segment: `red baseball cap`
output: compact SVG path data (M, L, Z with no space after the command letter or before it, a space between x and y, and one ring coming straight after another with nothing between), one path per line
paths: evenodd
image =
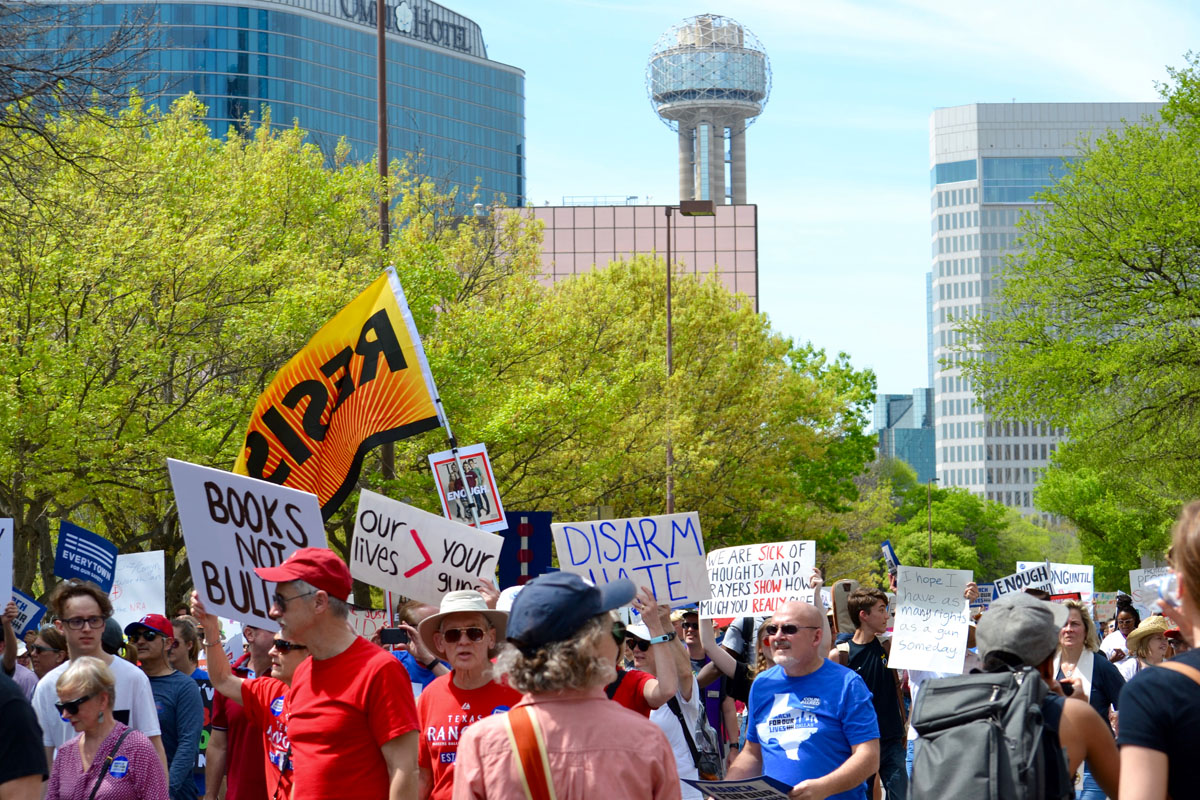
M337 599L346 601L352 589L352 580L348 567L333 551L327 548L308 547L295 550L280 566L255 568L255 574L266 581L277 583L297 580L301 580Z
M154 631L161 634L166 637L174 637L174 630L172 624L166 617L160 614L149 614L141 618L141 620L131 623L125 627L124 632L128 637L135 629L144 628Z

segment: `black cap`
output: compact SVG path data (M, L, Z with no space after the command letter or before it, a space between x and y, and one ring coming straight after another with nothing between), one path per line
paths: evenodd
M542 575L527 583L514 600L508 619L507 640L522 649L534 648L569 638L594 616L625 605L632 601L637 591L636 586L628 579L619 579L603 586L592 586L573 573L555 572Z

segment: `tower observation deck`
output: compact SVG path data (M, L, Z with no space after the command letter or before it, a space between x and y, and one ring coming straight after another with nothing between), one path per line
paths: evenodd
M771 77L768 56L757 38L735 20L707 13L684 20L664 33L653 48L647 67L647 90L657 115L678 135L680 200L711 200L718 204L746 204L746 157L745 130L763 110L770 93Z

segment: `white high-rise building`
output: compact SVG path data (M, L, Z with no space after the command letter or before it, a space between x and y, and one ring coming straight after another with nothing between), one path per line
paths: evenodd
M975 494L1033 514L1032 491L1063 433L1038 423L994 421L981 406L957 364L963 356L950 350L961 340L956 321L980 315L996 294L1004 256L1017 252L1017 222L1023 213L1039 209L1032 196L1059 178L1070 165L1082 138L1093 140L1109 130L1139 123L1145 116L1158 114L1161 103L1004 103L957 106L935 110L930 121L932 270L932 335L936 473L941 487L964 487Z

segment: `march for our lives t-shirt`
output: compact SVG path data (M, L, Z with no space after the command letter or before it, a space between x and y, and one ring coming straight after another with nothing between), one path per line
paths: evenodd
M826 659L820 668L806 676L789 678L780 666L773 667L756 678L751 687L747 739L760 745L764 774L793 786L804 780L822 777L840 767L850 756L852 746L880 737L871 691L856 673ZM866 782L856 788L830 797L848 800L863 800L866 796Z

